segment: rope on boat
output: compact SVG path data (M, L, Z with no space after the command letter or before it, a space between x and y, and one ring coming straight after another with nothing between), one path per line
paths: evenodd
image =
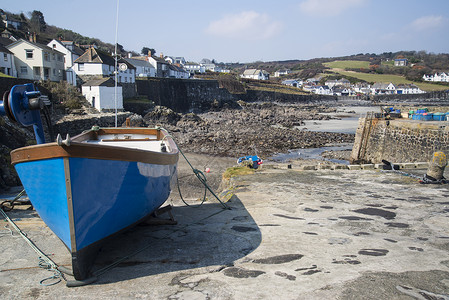
M225 209L230 209L230 207L228 206L218 197L207 183L207 179L203 172L193 167L193 166L184 154L172 135L167 132L169 131L160 127L157 127L157 129L161 129L165 130L168 134L162 139L162 141L167 137L171 137L173 141L176 145L179 151L186 161L192 170L194 174L198 179L205 187L205 190L203 199L201 203L194 207L198 207L202 205L206 200L206 196L207 190L216 198L223 207ZM183 198L181 192L179 184L179 179L177 176L177 184L179 193L182 201L188 206L192 206L187 203Z
M0 203L0 208L4 210L5 211L11 211L17 203L18 205L19 203L18 199L19 200L25 193L25 191L24 189L12 200L6 200ZM20 202L20 206L21 205L31 205L30 201L25 201L27 202Z
M61 278L65 279L61 272L58 270L58 266L33 243L27 236L14 222L5 212L0 206L0 212L3 216L25 241L38 255L39 262L38 263L39 267L47 270L53 272L53 275L43 279L39 283L44 286L49 286L54 285L60 282ZM47 282L51 280L56 280L48 283Z

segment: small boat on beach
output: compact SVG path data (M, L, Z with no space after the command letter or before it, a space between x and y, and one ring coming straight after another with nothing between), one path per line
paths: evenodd
M76 280L84 280L90 277L92 265L103 242L110 237L143 221L159 208L167 199L170 193L170 182L176 171L178 159L178 148L168 132L160 128L133 128L127 127L101 128L95 127L72 138L68 137L64 140L59 137L56 142L42 143L13 150L11 154L11 162L15 167L30 200L39 215L46 224L62 241L71 253L73 274ZM8 116L17 114L16 119L29 112L25 107L14 112L15 97L24 102L31 102L33 87L20 88L15 94L13 88L8 99L3 104ZM27 90L31 98L27 100Z

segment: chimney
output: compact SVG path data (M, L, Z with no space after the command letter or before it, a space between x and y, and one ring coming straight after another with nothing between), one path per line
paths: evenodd
M88 52L88 57L89 61L92 61L93 53L93 48L94 47L90 46Z

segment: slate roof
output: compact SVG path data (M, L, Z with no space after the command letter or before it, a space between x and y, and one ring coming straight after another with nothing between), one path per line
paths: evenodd
M21 39L8 45L7 47L10 48L16 44L22 43L26 43L33 46L41 49L44 50L51 52L56 52L62 55L66 55L65 54L46 45L38 43L31 42L23 39Z
M69 46L69 45L73 47L72 53L76 54L80 56L84 54L85 51L78 46L72 41L60 41L61 44L65 47Z
M169 64L169 62L168 62L163 58L156 56L151 56L155 61L160 63Z
M14 54L6 48L1 43L0 46L0 52L10 54Z
M243 73L243 75L249 76L251 75L255 75L259 73L261 71L258 69L246 69Z
M129 58L125 58L126 61L132 65L135 66L143 67L154 68L148 61L141 59Z
M92 47L91 47L85 51L79 58L75 60L75 63L99 63L108 65L113 66L115 66L115 60L112 56L107 53L100 50L98 50Z
M115 80L110 77L104 77L106 78L94 79L90 80L83 84L83 86L102 86L111 87L115 87Z

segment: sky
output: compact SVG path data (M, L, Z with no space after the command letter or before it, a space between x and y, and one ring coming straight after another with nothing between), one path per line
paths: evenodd
M140 53L143 47L155 48L157 55L182 56L188 61L198 62L204 58L214 59L218 62L233 62L248 63L257 61L302 60L324 57L335 57L363 53L376 53L421 50L433 53L449 53L449 0L262 0L230 0L222 1L200 0L88 0L15 0L1 0L0 8L11 13L23 13L27 15L34 10L42 11L47 24L71 30L92 38L98 38L105 42L115 44L117 29L117 40L126 50ZM117 23L117 5L119 9Z

